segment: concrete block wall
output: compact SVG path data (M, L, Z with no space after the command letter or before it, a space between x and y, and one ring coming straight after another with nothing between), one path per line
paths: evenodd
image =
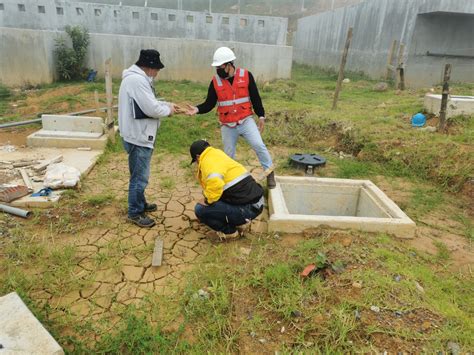
M155 48L160 51L164 63L166 67L159 75L162 80L181 80L185 79L200 82L209 82L214 72L210 66L213 53L217 48L224 45L233 47L237 57L236 64L250 70L260 82L280 78L290 78L292 62L292 47L247 43L148 37L143 37L105 34L91 34L91 41L87 58L87 67L97 69L102 77L104 72L104 62L107 58L112 57L112 73L114 77L120 78L123 70L137 61L140 49L145 48ZM52 82L56 77L53 52L55 39L66 33L57 31L31 30L0 27L0 82L10 86L20 86L26 84L36 84Z
M180 38L272 44L277 45L286 45L288 18L276 17L196 12L138 6L126 6L57 0L0 0L0 27L6 27L45 30L64 30L66 25L80 25L85 27L92 33L100 33L167 38Z
M405 54L406 76L407 84L411 86L425 86L440 82L443 65L447 62L453 63L452 80L457 81L474 81L473 59L467 57L474 56L472 41L474 30L474 1L454 0L367 0L362 3L302 18L298 22L298 28L293 42L295 62L325 68L338 69L348 28L353 26L354 32L346 70L363 72L373 78L381 78L385 75L388 53L393 40L397 40L405 43ZM426 56L426 50L419 48L425 48L429 43L431 48L446 54L462 52L465 58L448 57L444 58Z

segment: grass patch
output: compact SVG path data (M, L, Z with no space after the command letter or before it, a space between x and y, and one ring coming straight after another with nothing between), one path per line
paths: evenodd
M91 205L95 207L100 206L107 204L109 204L115 200L113 199L115 199L113 195L109 193L106 193L102 194L98 194L91 196L86 197L86 202Z
M163 177L160 182L160 187L166 190L172 190L175 186L176 184L173 178L169 177Z

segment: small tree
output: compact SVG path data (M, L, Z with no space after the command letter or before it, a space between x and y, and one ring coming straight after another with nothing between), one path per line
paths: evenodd
M66 26L65 30L70 38L70 42L62 36L55 40L55 55L58 72L61 79L68 80L78 79L82 77L85 70L84 63L90 41L89 33L86 28L79 26ZM68 43L72 43L72 48L69 47Z

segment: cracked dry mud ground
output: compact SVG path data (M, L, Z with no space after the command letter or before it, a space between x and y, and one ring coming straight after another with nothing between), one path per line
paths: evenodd
M81 195L88 196L107 195L114 196L111 203L96 209L97 213L92 218L94 227L81 227L77 233L65 233L51 238L52 242L61 248L72 248L71 262L74 266L70 272L72 281L65 281L64 288L50 287L32 292L37 300L48 304L53 320L69 315L76 320L80 319L93 321L104 320L115 322L119 320L120 310L131 304L138 304L148 295L171 295L182 286L186 272L193 268L212 246L213 242L205 236L210 230L197 222L194 212L196 201L202 199L202 193L195 180L191 170L184 169L179 159L188 162L188 156L155 155L152 161L152 169L150 181L146 193L148 201L158 203L158 211L150 214L158 223L150 229L140 228L126 221L126 207L128 183L127 155L121 153L113 156L104 164L97 166L85 180ZM151 267L154 245L157 238L164 239L163 258L162 267ZM253 222L253 232L264 232L267 227L264 215ZM55 271L37 269L38 273ZM73 220L69 223L79 223Z

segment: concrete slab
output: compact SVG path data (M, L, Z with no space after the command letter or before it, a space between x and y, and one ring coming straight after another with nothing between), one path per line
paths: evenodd
M0 350L0 354L52 354L57 355L64 354L64 351L56 341L35 317L23 302L15 291L0 298L0 344L4 347Z
M102 154L102 150L80 151L76 149L59 148L45 148L28 147L24 148L18 148L13 152L8 152L0 151L0 161L18 161L23 159L36 160L40 162L45 162L59 155L63 155L63 163L76 168L80 171L82 176L86 176L93 168L98 158ZM49 207L59 200L62 190L57 190L47 197L36 197L26 196L11 202L10 205L17 207L33 207L44 208ZM23 185L24 183L19 173L17 177L12 179L8 184L16 184ZM41 181L33 181L34 192L38 191L44 187ZM27 166L28 171L32 173L34 171Z
M451 94L448 98L447 113L447 117L449 118L461 115L474 115L474 96L451 96ZM441 105L442 95L432 94L426 94L424 100L424 106L426 110L430 113L438 115L440 111Z
M98 133L102 134L104 132L103 125L103 120L101 117L81 116L59 115L42 115L42 126L44 130L53 131L85 132L94 133Z
M276 177L277 187L269 191L269 206L270 210L269 231L275 231L293 233L299 233L306 229L323 225L340 229L355 229L364 231L389 233L404 238L410 238L414 236L416 225L399 207L371 182L367 180L358 180L336 179L304 177Z

